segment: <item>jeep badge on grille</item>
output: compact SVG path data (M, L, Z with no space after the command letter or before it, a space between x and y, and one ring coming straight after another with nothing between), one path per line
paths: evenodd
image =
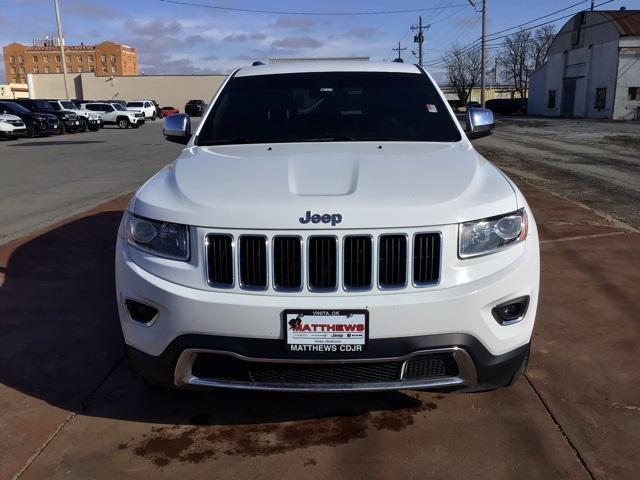
M343 218L341 214L336 213L332 214L312 214L311 211L307 211L304 217L299 217L299 222L303 224L312 223L316 224L321 222L325 224L331 223L332 226L336 226L337 224L341 223Z

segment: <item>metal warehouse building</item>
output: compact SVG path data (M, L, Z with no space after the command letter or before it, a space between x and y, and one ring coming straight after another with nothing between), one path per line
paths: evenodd
M615 11L591 11L581 12L569 20L558 33L548 51L546 63L530 76L528 113L533 115L602 118L618 120L640 119L640 10L621 10Z

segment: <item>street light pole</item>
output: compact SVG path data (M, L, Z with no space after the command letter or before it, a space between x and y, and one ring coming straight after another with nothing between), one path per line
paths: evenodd
M69 92L67 78L67 67L65 51L64 52L63 33L61 23L60 13L59 0L54 0L54 4L56 16L57 30L58 36L58 40L60 48L63 72L63 76L66 99L69 99Z

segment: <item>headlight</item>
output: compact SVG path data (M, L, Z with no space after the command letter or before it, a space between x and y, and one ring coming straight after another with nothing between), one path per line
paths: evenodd
M528 218L525 210L521 209L508 214L470 222L466 222L459 225L459 241L458 254L460 258L469 258L493 253L501 249L519 242L526 238L528 230Z
M0 124L9 124L9 122L3 119L0 119Z
M185 261L189 259L189 240L188 227L184 225L147 219L135 216L131 214L127 214L126 221L126 233L129 244L139 249L158 256L176 260L180 260Z

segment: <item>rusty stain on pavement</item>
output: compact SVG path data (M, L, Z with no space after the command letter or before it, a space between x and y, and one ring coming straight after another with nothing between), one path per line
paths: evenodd
M416 416L436 409L437 405L433 402L416 400L416 406L392 410L366 412L353 415L345 415L289 422L241 425L208 425L209 415L204 412L191 417L192 425L184 426L180 425L156 427L152 427L150 432L142 437L139 443L131 447L136 455L147 459L159 467L164 467L174 461L193 463L200 463L223 455L248 457L265 456L284 453L298 449L316 446L336 446L346 444L354 440L365 438L369 430L398 432L414 424ZM316 466L316 460L308 458L303 466Z

